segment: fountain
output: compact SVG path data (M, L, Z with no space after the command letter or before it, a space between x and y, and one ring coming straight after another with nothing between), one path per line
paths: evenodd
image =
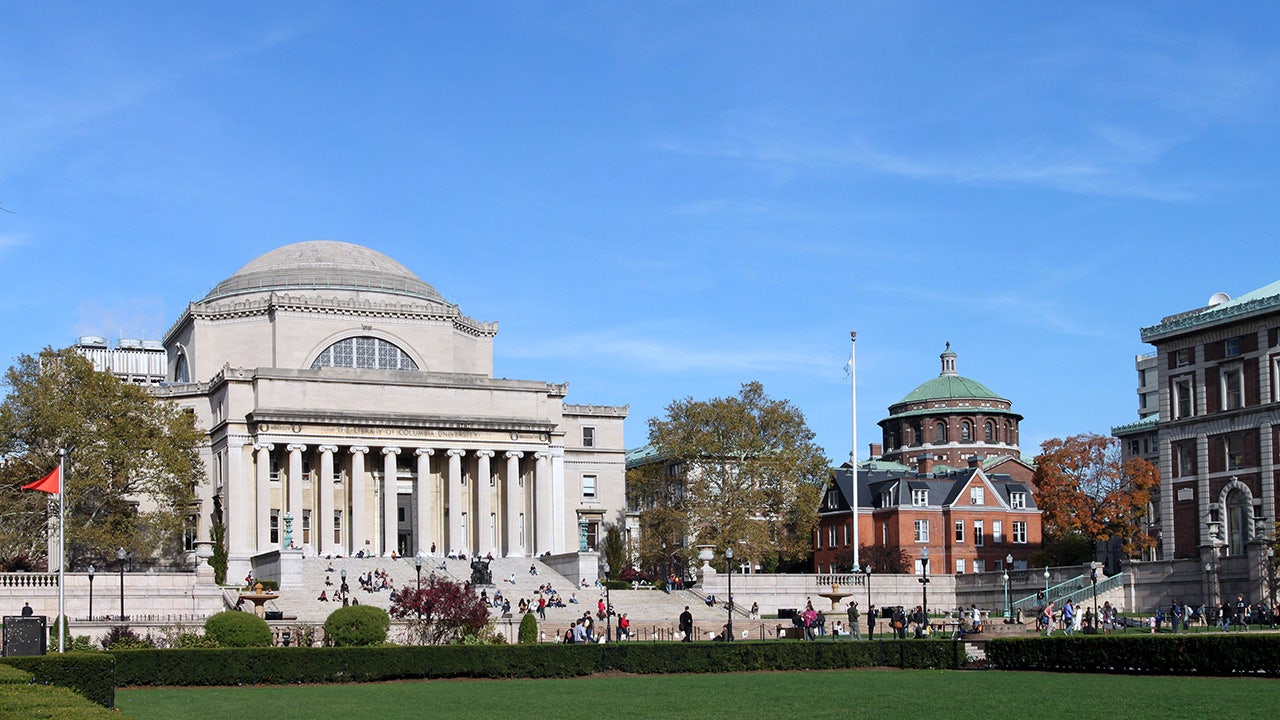
M832 583L830 592L821 592L817 594L821 597L828 598L831 602L831 608L833 612L840 610L840 604L843 599L852 595L852 592L842 591L838 583Z

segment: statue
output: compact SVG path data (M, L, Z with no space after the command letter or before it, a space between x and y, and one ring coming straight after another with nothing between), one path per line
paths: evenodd
M486 559L476 557L471 561L470 566L472 571L470 583L474 586L488 586L492 585L492 574L489 566L490 562Z

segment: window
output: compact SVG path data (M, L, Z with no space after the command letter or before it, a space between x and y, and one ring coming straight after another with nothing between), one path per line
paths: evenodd
M370 337L352 337L334 343L321 352L312 363L311 370L327 367L404 370L418 370L416 363L402 350L396 345L380 338Z
M1187 443L1174 443L1174 450L1176 465L1176 469L1179 477L1191 476L1196 474L1196 454L1194 449L1189 442Z
M958 520L954 522L955 538L955 543L964 543L965 528L965 524L963 520Z
M1226 502L1227 514L1227 535L1228 541L1227 554L1237 556L1245 554L1245 545L1250 538L1253 519L1252 504L1246 494L1238 489L1233 489L1228 494Z
M964 558L955 558L955 574L965 574L965 567L966 563Z
M999 520L993 520L992 535L993 543L999 544L1004 542L1003 531L1003 521Z
M1245 454L1244 450L1245 446L1244 438L1242 434L1238 433L1226 436L1226 458L1228 470L1236 470L1245 467Z
M972 426L970 422L964 421L961 425L961 441L967 443L972 442Z
M184 517L182 537L184 551L194 551L196 548L198 519L198 515L192 514Z
M1221 377L1223 404L1223 410L1229 410L1243 408L1243 374L1240 366L1222 369Z
M980 574L985 572L985 560L981 559L974 559L972 562L972 571L976 574Z
M302 542L308 545L311 541L311 510L305 508L302 512Z
M995 424L989 421L984 424L984 442L991 443L995 441Z
M889 530L889 523L882 523L882 543L888 546L890 537Z
M850 543L850 528L848 524L843 524L843 545L847 547Z
M971 505L985 505L985 488L981 487L974 487L970 489L970 497Z
M945 423L940 422L935 425L934 442L936 444L943 444L947 443L947 429Z
M340 546L342 543L342 519L343 515L341 510L335 510L333 514L333 544Z
M277 509L270 510L269 529L269 542L272 544L277 544L280 542L279 535L280 513Z
M925 543L929 542L929 524L927 520L914 520L914 534L915 542L921 543Z
M828 548L835 548L837 544L837 527L833 525L828 527Z
M912 499L912 506L928 506L928 489L911 489Z
M973 523L973 528L974 546L984 546L984 521L980 520L975 520Z
M1172 388L1174 412L1174 418L1188 417L1194 414L1194 387L1191 376L1175 379L1172 384Z
M880 492L880 508L888 508L892 506L892 493L888 490Z
M815 550L820 550L823 548L822 541L822 528L815 528Z
M590 448L595 447L595 427L582 427L582 446L585 448Z
M1226 339L1224 342L1223 349L1225 357L1232 357L1240 354L1240 339L1237 337Z
M918 445L924 443L924 432L922 423L918 421L912 424L913 444Z
M1190 348L1186 349L1178 350L1174 352L1174 363L1175 367L1183 367L1190 366L1194 361L1194 350Z
M1014 521L1012 525L1013 529L1013 543L1018 544L1023 544L1027 543L1027 523L1024 521Z
M272 453L269 460L269 480L272 482L281 482L281 467L279 462L279 458L276 454Z
M1026 492L1010 492L1010 506L1014 509L1026 509Z
M582 495L586 498L595 498L597 491L596 482L597 484L597 476L593 475L582 475Z

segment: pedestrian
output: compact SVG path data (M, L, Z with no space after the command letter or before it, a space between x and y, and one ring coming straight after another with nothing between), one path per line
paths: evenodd
M868 635L867 639L870 641L874 639L874 633L876 628L877 608L872 604L869 608L867 613Z
M29 602L24 602L24 605L21 611L21 616L26 617L33 616L34 611L29 604Z
M690 607L686 605L684 610L679 617L679 629L683 636L682 640L685 642L691 642L693 633L693 617L690 610Z
M859 622L860 618L857 601L852 601L849 605L847 610L848 624L851 640L861 640L861 627Z

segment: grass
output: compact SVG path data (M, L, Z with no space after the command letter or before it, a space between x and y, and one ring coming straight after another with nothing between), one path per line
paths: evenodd
M437 717L454 719L529 716L557 719L642 718L684 719L739 718L743 720L849 718L958 719L1123 718L1127 720L1220 717L1236 719L1276 717L1275 703L1280 697L1280 681L1249 678L1159 677L993 672L863 670L697 675L611 676L561 680L426 681L353 685L223 688L136 689L117 691L117 706L133 720L257 717L279 720L375 717L379 720Z

